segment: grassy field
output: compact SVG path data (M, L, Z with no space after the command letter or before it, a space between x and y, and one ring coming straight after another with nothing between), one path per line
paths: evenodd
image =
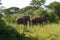
M58 23L48 23L44 25L39 25L41 24L32 26L27 26L27 27L23 25L19 25L16 23L9 23L6 21L5 21L7 25L9 25L13 28L17 30L17 31L21 36L21 34L25 34L25 37L28 37L33 38L29 40L60 40L60 22ZM25 40L25 39L24 38L24 40Z
M15 23L11 24L13 23L8 24L7 22L7 25L10 25L17 30L19 34L23 34L24 33L26 37L32 37L33 39L34 40L60 40L60 23L56 24L57 23L49 23L45 25L37 25L26 27L23 25L19 25Z

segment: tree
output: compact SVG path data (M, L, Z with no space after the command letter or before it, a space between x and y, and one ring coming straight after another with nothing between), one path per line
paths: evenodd
M60 2L55 2L57 1L50 3L47 7L52 10L54 10L57 16L60 17L60 5L59 7L60 3Z
M30 4L31 5L37 8L41 7L45 2L45 0L32 0Z
M11 7L10 9L9 7L10 12L14 13L19 12L19 8L17 7Z
M28 9L25 13L25 15L27 15L31 17L34 16L33 12L35 11L32 9L29 10Z
M37 11L37 9L31 6L27 6L21 9L20 10L20 14L28 15L29 16L33 16L33 13L36 9Z
M59 17L55 14L54 10L48 10L47 13L46 17L47 17L49 22L54 22L58 23Z
M39 15L44 15L45 17L46 13L46 9L45 11L43 8L41 8L39 9L35 11L34 10L34 15L38 16Z
M27 6L25 7L21 9L20 8L20 13L23 13L31 9L33 10L37 10L37 9L31 6Z
M6 9L3 11L7 14L14 14L19 12L19 8L17 7L13 7Z
M28 6L25 7L21 9L20 8L20 13L24 13L29 10L33 8L34 7Z

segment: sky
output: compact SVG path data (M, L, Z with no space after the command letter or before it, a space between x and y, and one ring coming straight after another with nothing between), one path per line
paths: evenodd
M1 0L3 4L2 6L4 6L6 8L13 7L17 7L22 8L26 6L30 6L29 5L31 1L32 0ZM60 0L46 0L46 5L47 5L52 2L55 1L59 1L60 3Z

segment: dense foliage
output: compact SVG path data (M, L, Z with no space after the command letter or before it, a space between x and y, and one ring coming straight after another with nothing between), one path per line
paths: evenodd
M30 6L27 6L23 8L19 9L18 7L14 7L8 8L3 10L6 15L7 16L4 16L0 15L0 40L60 40L60 5L59 7L60 3L60 2L56 2L56 1L49 4L50 5L45 5L45 6L46 7L42 7L42 4L44 6L45 1L46 0L32 0L30 4ZM20 17L25 16L29 16L30 18L31 19L38 16L41 16L42 15L47 18L46 24L43 23L42 25L40 24L36 25L32 25L28 26L30 25L27 26L23 25L24 24L18 25L16 22L16 20L18 16Z

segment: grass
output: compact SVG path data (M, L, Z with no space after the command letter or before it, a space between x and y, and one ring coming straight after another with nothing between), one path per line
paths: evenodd
M19 33L21 34L24 33L26 37L38 38L36 39L41 40L60 40L60 23L56 24L57 23L49 23L43 26L39 25L37 25L30 27L25 27L24 25L20 25L13 23L15 24L10 23L11 27L12 25L14 29L15 28L18 32Z
M10 23L6 22L7 25L9 25L17 30L19 34L25 34L26 37L30 37L34 39L32 40L60 40L60 23L56 24L57 23L48 23L45 25L37 25L25 27L24 25L19 25L15 23Z

